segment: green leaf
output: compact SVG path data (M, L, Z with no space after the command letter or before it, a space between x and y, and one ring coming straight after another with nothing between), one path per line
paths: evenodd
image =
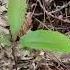
M11 46L10 35L8 34L0 33L0 45L3 44L5 46L10 47Z
M36 30L38 31L33 31L28 33L28 34L23 36L23 37L20 38L20 45L23 47L27 47L35 49L44 50L55 52L68 53L70 53L70 39L66 36L56 31L46 30Z
M8 10L8 19L10 26L12 36L13 40L15 40L21 28L21 27L25 21L25 16L27 9L27 7L26 0L7 0L9 1Z

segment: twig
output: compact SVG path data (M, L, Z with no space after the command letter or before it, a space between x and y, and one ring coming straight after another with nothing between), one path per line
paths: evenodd
M70 0L66 5L61 6L60 9L55 9L57 10L49 12L50 14L51 12L51 14L59 11L66 7L70 4Z
M36 18L34 19L39 22L41 24L47 29L50 29L43 23L45 22L42 22Z
M15 65L15 69L17 70L17 57L15 55L15 48L17 44L16 42L12 42L12 54L14 59Z
M32 13L31 16L32 17L36 9L38 0L36 2L36 4Z
M43 15L43 13L35 13L32 15L37 16Z
M38 0L39 3L41 8L45 11L45 13L53 18L57 19L66 23L70 23L70 20L66 19L61 19L56 16L53 15L46 10L41 3L40 0ZM70 3L70 2L69 1L69 3Z
M54 61L54 59L61 65L67 70L69 69L56 57L53 53L49 52L44 52L50 57L51 61L53 59Z

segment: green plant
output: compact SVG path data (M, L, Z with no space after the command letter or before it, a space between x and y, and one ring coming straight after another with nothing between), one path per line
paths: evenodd
M36 31L32 31L28 33L28 34L23 36L22 38L21 36L20 42L23 48L24 47L29 47L34 49L45 50L51 51L54 52L69 53L70 53L70 39L66 36L56 31L46 30L38 30Z
M8 8L8 19L10 26L10 28L13 40L15 41L16 38L20 30L22 25L24 24L25 20L25 16L27 9L27 7L26 0L7 0L9 1Z
M0 32L0 42L1 46L3 43L3 47L4 46L10 47L11 45L10 39L10 35L8 34L6 34L2 32Z
M70 39L66 36L56 31L44 30L38 30L36 31L32 31L21 37L19 42L21 43L19 44L23 47L27 47L41 50L44 49L42 50L46 50L54 52L54 51L57 52L66 53L70 53ZM25 20L25 16L26 12L27 8L26 10L27 7L26 0L9 0L8 13L8 19L10 24L10 28L13 40L14 41L15 41L17 36L20 31L21 27L23 24Z

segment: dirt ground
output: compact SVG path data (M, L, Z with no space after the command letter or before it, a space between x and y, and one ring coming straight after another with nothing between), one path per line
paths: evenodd
M70 70L70 54L68 54L61 56L59 54L55 54L54 56L54 54L49 52L36 50L34 49L30 49L24 48L24 49L23 51L20 47L16 46L14 49L11 47L5 47L2 42L0 46L0 70ZM27 24L25 30L29 30L28 29L35 31L35 30L44 29L46 30L49 29L56 31L58 31L66 35L70 36L70 1L68 0L27 0L28 6L27 14L28 22L30 24ZM8 1L6 0L0 0L0 35L2 31L3 33L8 34L9 34L9 25L7 24L8 22L7 12L8 6Z

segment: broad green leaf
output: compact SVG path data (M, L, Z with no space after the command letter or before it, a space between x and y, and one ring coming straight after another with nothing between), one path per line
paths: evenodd
M0 33L0 45L3 44L3 45L8 47L11 46L10 35L8 34Z
M7 0L9 1L8 8L8 19L10 26L12 36L13 40L15 40L21 28L21 27L25 21L25 16L27 9L27 7L26 0Z
M23 37L20 38L20 45L23 47L27 47L35 49L44 50L55 52L68 53L70 53L70 39L66 36L56 31L46 30L38 30L36 31L32 31L28 33L28 34L23 36Z

